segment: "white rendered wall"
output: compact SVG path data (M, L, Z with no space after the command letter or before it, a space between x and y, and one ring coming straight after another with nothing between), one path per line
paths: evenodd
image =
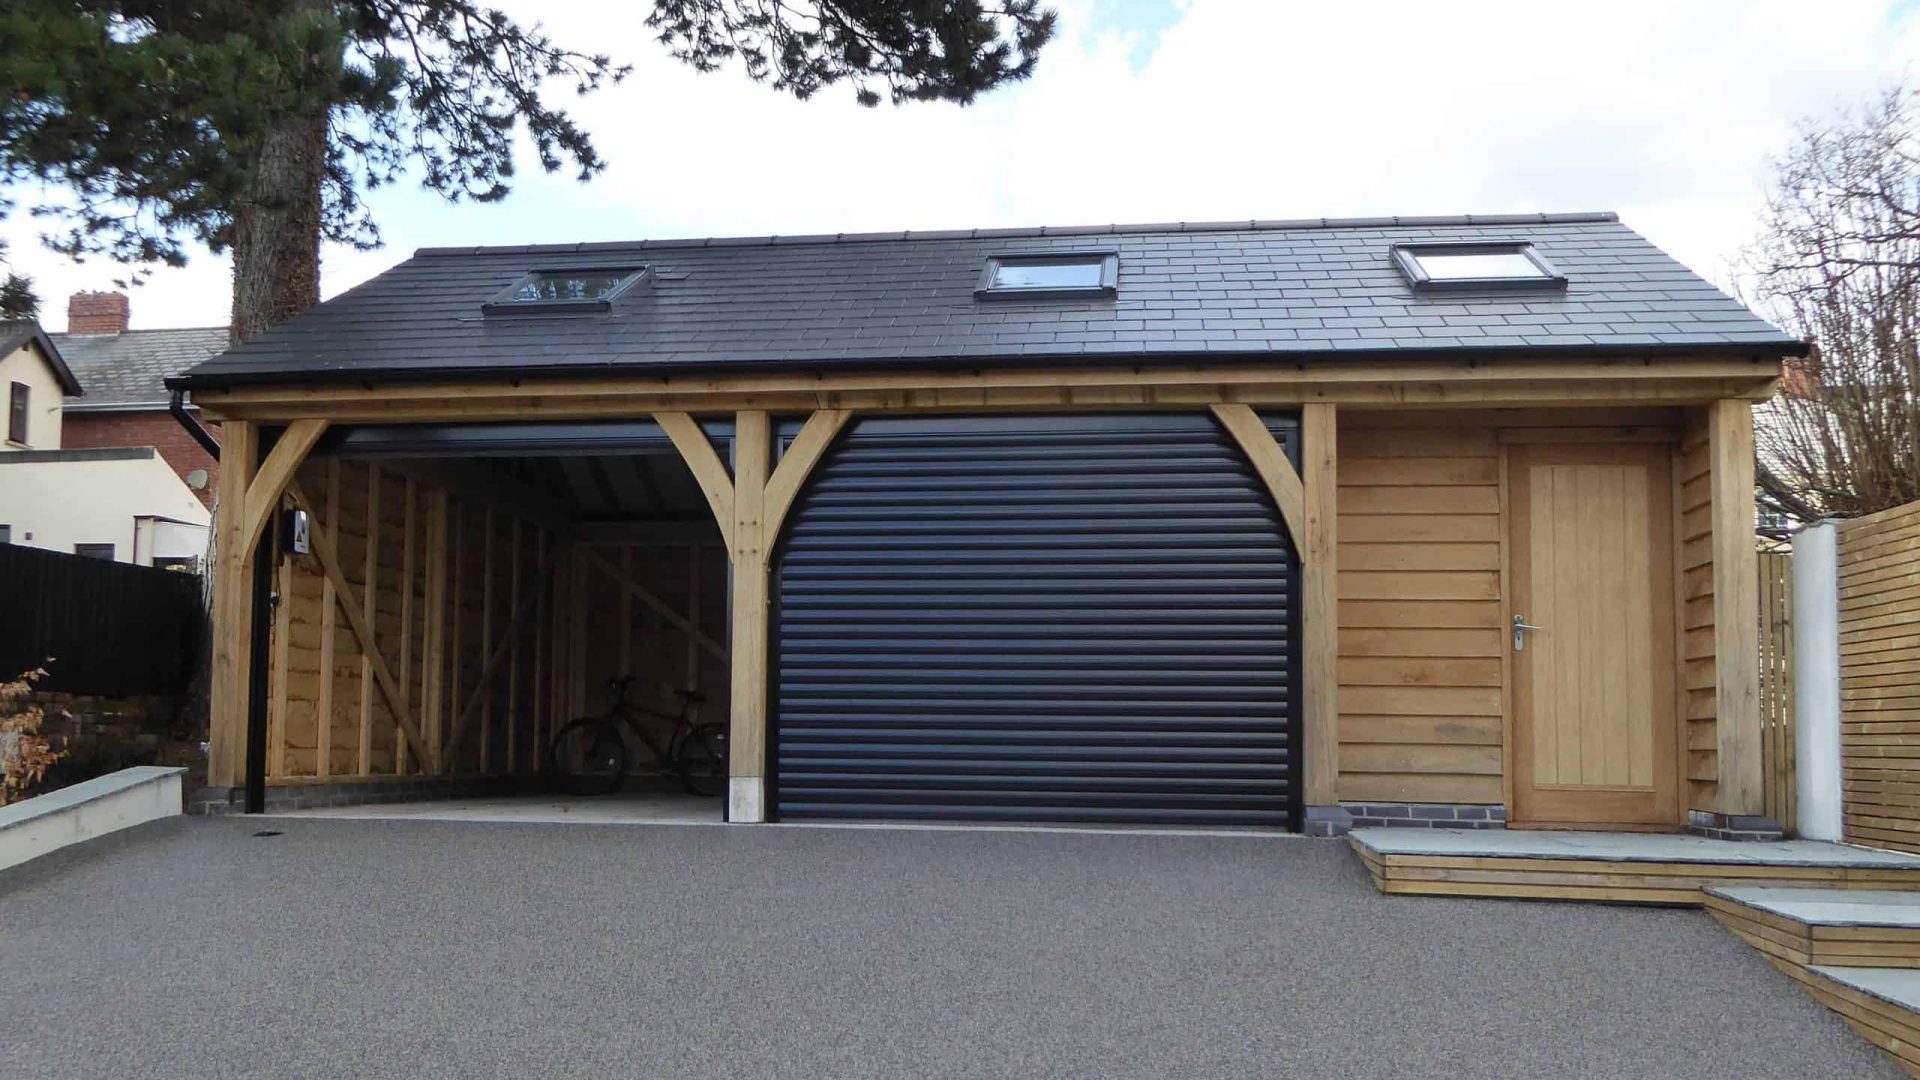
M1803 838L1830 841L1842 839L1842 809L1837 558L1837 530L1832 523L1821 523L1804 529L1793 540L1793 589L1794 705L1796 732L1797 833Z
M70 553L81 543L113 543L116 561L133 561L138 516L158 516L185 522L197 538L183 543L180 529L156 530L162 555L185 545L181 554L202 554L211 514L157 452L150 457L109 460L0 462L0 524L10 525L12 543ZM142 562L151 562L151 553L143 543Z
M32 344L28 342L0 359L0 452L23 450L53 450L61 448L61 427L64 392L52 368ZM9 406L11 384L17 382L27 385L30 389L27 446L16 444L8 439L6 410Z

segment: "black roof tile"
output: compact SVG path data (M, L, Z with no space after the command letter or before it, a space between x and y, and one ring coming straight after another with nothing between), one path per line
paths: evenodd
M187 384L618 370L661 373L773 366L829 367L1046 358L1064 363L1159 354L1307 358L1355 353L1513 350L1540 353L1730 349L1761 355L1796 354L1803 346L1676 262L1607 213L1226 222L727 238L485 248L429 248L359 287L192 370ZM1568 277L1564 293L1420 294L1406 284L1389 258L1392 244L1436 238L1527 240ZM1119 252L1118 295L1107 299L979 301L972 294L986 257L1003 252L1091 249ZM656 278L616 299L606 314L485 316L479 306L537 263L551 266L557 257L584 267L650 263Z

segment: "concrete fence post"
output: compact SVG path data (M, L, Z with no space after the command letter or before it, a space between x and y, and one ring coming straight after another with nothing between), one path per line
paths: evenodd
M1841 711L1837 578L1837 529L1833 522L1823 522L1803 529L1792 541L1793 579L1793 663L1798 834L1807 839L1837 841L1842 840Z

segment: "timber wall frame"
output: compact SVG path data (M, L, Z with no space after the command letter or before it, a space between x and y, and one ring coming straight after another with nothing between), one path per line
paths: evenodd
M1700 564L1734 604L1712 604L1711 691L1715 786L1695 783L1690 805L1722 814L1760 814L1759 707L1754 653L1734 654L1742 633L1756 635L1752 607L1753 574L1750 404L1770 396L1780 368L1776 359L1753 359L1449 362L1399 364L1172 366L826 375L446 381L381 385L257 386L195 391L195 402L226 433L220 501L248 512L219 515L216 533L210 784L230 787L240 781L246 729L253 547L304 456L332 424L466 422L652 417L667 432L704 493L731 561L730 821L765 820L769 564L786 514L835 435L854 415L1011 411L1209 409L1242 446L1276 500L1303 564L1302 718L1304 803L1330 805L1340 799L1338 504L1335 489L1337 419L1345 408L1383 409L1697 406L1707 438L1712 533L1701 538L1713 557ZM1254 408L1301 410L1304 464L1296 473L1267 435L1263 444L1247 422ZM730 414L735 424L730 464L701 430L694 417ZM776 466L771 425L775 415L808 418ZM258 455L263 427L282 429L268 457Z

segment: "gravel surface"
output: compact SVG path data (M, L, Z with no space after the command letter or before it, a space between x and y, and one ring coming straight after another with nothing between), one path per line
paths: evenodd
M1899 1077L1886 1059L1700 911L1378 896L1345 844L1291 838L277 819L172 819L97 841L0 873L0 1075L37 1077L584 1077L896 1078L909 1077L1678 1078Z

